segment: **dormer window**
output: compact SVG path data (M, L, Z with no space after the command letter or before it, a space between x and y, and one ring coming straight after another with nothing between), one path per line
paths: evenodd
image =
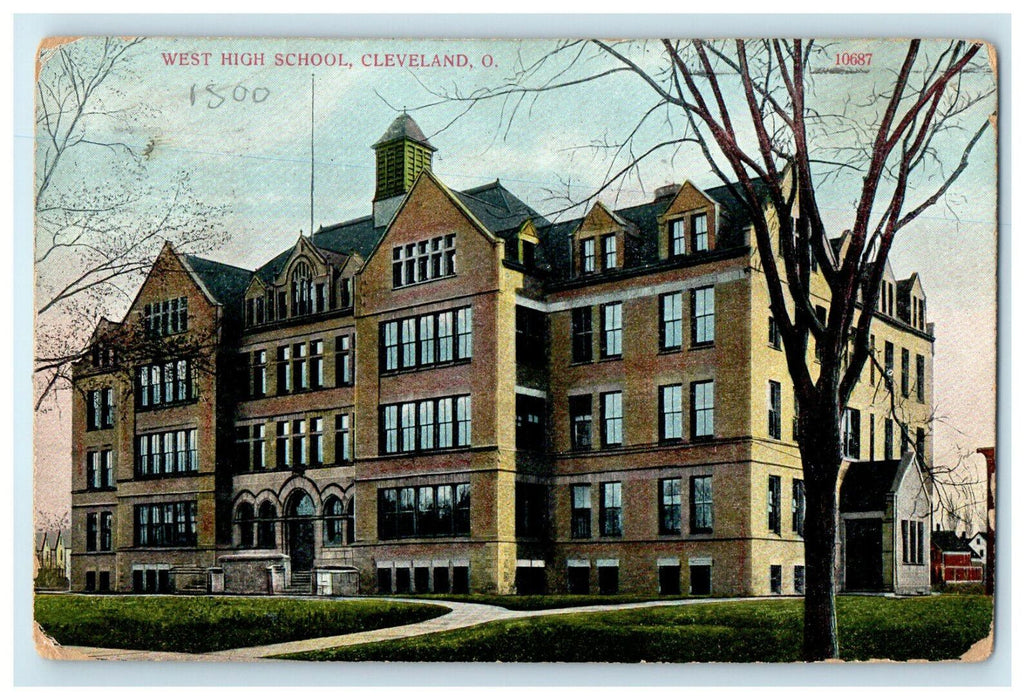
M606 271L616 269L617 265L617 257L616 234L609 234L602 236L601 240L603 252L602 263L602 270Z
M691 216L692 236L692 248L693 252L700 252L709 250L709 244L707 215L704 213Z
M260 325L265 323L265 300L263 296L248 298L245 303L245 325L249 327L255 325Z
M595 240L591 238L581 241L581 264L583 274L590 274L596 272L596 261Z
M293 316L309 314L313 312L313 298L314 294L311 268L306 262L302 261L297 263L291 278L292 312Z
M340 304L341 308L351 308L354 306L353 293L353 278L348 277L340 279Z
M677 219L669 222L668 226L669 240L669 249L671 257L686 254L686 245L684 223L684 219Z

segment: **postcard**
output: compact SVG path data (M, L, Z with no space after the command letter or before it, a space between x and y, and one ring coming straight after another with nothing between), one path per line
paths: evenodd
M91 660L650 662L983 661L992 653L995 559L997 152L997 53L986 42L936 39L382 40L90 36L46 39L39 47L35 96L34 597L37 651L48 658Z

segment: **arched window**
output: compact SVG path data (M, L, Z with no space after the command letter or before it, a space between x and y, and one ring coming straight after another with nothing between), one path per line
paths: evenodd
M254 510L252 505L248 503L243 503L238 506L237 511L236 518L239 530L239 546L242 548L250 548L254 547Z
M291 280L293 308L292 315L303 315L312 313L313 309L314 286L312 280L312 273L310 265L302 260L297 263L293 272Z
M331 496L326 501L324 507L324 544L327 546L341 546L344 542L344 508L340 499L335 496Z
M258 537L258 548L269 549L275 548L276 544L275 530L276 512L275 505L270 501L265 501L259 506Z

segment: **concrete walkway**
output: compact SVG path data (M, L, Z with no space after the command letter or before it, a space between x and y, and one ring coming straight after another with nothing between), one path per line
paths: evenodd
M450 609L448 613L435 618L412 624L341 635L197 654L69 646L63 647L81 658L104 660L152 661L271 661L270 656L311 651L419 636L479 625L494 621L577 613L614 611L642 608L745 601L766 599L753 597L749 598L702 598L666 600L528 611L510 610L497 606L442 600L389 598L394 601L441 605ZM357 600L381 600L378 598L353 598Z

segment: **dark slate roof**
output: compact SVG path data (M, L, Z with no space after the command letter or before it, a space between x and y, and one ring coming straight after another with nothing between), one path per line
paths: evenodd
M936 530L931 533L931 543L941 551L946 552L958 552L975 554L966 541L960 538L955 532L951 531Z
M186 261L200 279L210 293L219 303L235 312L238 308L251 278L251 271L234 266L190 255L185 255Z
M436 150L429 142L427 138L411 116L404 112L391 123L391 124L380 139L374 145L374 147L382 144L389 143L404 138L408 139L421 144L433 150Z
M840 494L840 511L847 512L883 511L886 506L886 497L890 492L901 463L901 460L884 460L872 462L855 462L850 464L842 483Z
M531 219L539 229L548 225L548 221L527 204L518 198L496 180L492 183L463 191L454 191L459 200L469 209L471 213L493 233L504 239L515 234L527 219Z

